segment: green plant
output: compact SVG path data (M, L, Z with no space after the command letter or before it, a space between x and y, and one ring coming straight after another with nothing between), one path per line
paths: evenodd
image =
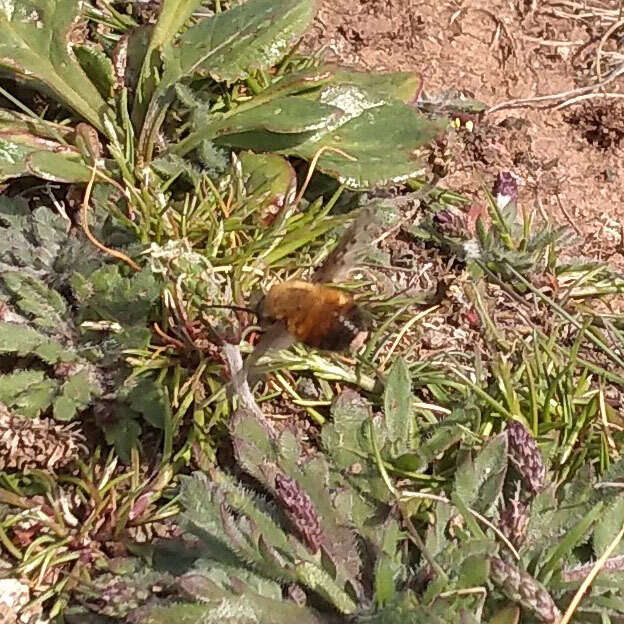
M131 379L131 370L125 363L125 349L148 345L151 335L147 325L162 288L157 279L147 271L126 278L117 266L105 263L104 258L87 240L70 232L70 223L43 206L31 211L25 202L4 199L0 200L0 227L3 233L0 248L0 303L2 310L0 325L0 349L3 371L0 375L0 402L22 418L34 418L49 412L56 421L66 422L90 412L124 459L129 460L131 448L136 444L143 419L164 430L169 418L169 404L161 390L151 378ZM124 241L123 231L106 233L105 223L95 230L105 239Z
M3 439L28 436L28 432L43 437L44 453L21 463L22 473L0 475L0 536L4 552L3 577L19 578L25 586L28 597L23 616L37 615L44 605L50 618L63 611L74 588L82 582L89 582L93 571L103 566L113 566L126 551L124 539L145 539L154 535L154 522L160 522L160 535L170 530L161 522L179 510L167 489L172 475L170 467L163 465L154 475L147 475L138 453L134 451L130 467L122 468L113 452L103 459L99 447L87 460L85 446L53 465L42 463L46 450L54 449L57 458L63 452L75 450L68 447L67 439L59 437L59 427L45 431L39 422L33 429L33 421L13 417L11 431L4 432ZM73 471L69 464L79 468Z
M618 488L608 486L619 479L624 465L620 460L598 481L585 469L565 486L550 481L538 446L516 443L528 435L519 423L510 423L507 431L482 443L466 433L449 448L436 433L450 422L417 431L405 386L393 381L386 390L386 415L373 414L370 406L354 393L345 392L334 405L333 423L323 426L321 452L306 456L299 441L288 428L278 433L270 425L245 412L237 412L231 431L237 465L233 473L218 468L183 479L181 500L187 537L180 543L155 545L147 550L152 566L136 576L108 575L101 579L104 594L85 595L85 603L97 612L129 622L210 622L222 619L240 622L277 622L292 616L307 622L498 622L511 605L521 608L523 622L555 622L592 566L592 560L611 549L613 555L581 604L574 621L591 622L594 613L617 620L622 617L619 551L613 549L622 537L620 517L623 496ZM406 452L420 450L422 477L435 475L437 466L455 457L454 478L442 487L405 476L391 477L398 464L406 465ZM146 577L158 586L158 596L145 589ZM538 471L541 475L537 494L533 485ZM139 583L142 598L130 589ZM152 575L159 569L163 575L157 582ZM135 595L131 606L122 597Z
M1 92L14 108L2 111L0 178L30 175L82 185L95 175L93 194L89 183L79 222L88 229L91 199L96 211L110 214L118 236L107 239L111 248L121 245L133 259L125 259L134 268L146 262L164 277L164 309L158 324L160 339L129 344L133 365L141 372L157 372L176 412L165 435L165 457L173 454L173 439L185 421L194 423L178 458L187 461L192 443L201 439L201 466L213 456L208 432L227 417L227 405L222 405L223 366L219 341L237 338L222 329L232 324L232 315L206 311L206 304L244 305L255 291L266 286L264 276L284 277L290 267L315 262L329 245L323 238L345 220L330 213L347 187L357 189L424 176L427 144L449 126L447 118L430 118L413 107L422 84L413 73L371 74L351 71L294 55L294 45L312 19L315 3L309 0L254 0L234 6L219 2L198 13L199 2L164 1L154 28L140 27L107 3L103 8L64 0L22 1L0 11L0 25L8 34L0 49L0 59L7 74L59 100L72 113L69 125L56 110L54 123L36 116L16 95ZM288 156L310 161L310 168L335 177L330 199L307 202ZM139 429L132 419L110 436L127 440L126 454ZM189 256L163 268L165 255L180 257L182 247ZM86 42L80 36L79 25L90 32ZM130 232L141 242L127 245ZM248 321L236 322L244 333ZM209 273L210 289L201 283Z
M136 29L131 19L122 19L107 5L108 14L68 0L22 1L0 11L0 25L7 34L0 49L0 61L6 72L53 96L103 136L103 146L84 124L71 129L39 119L5 91L22 112L5 110L2 114L4 153L13 155L0 161L2 178L31 174L54 180L87 182L91 163L96 162L102 176L116 179L126 188L128 201L148 220L156 207L145 191L155 193L158 183L147 189L144 167L150 165L160 129L166 133L166 151L170 159L200 148L191 163L201 164L201 153L211 149L210 141L265 152L274 151L315 161L317 168L341 179L348 186L357 188L402 180L423 174L422 160L416 158L424 145L447 127L447 120L430 120L407 105L419 91L419 79L409 74L370 75L291 59L291 48L312 20L315 4L312 0L255 0L193 20L186 30L182 29L198 7L200 2L162 2L157 24L151 29ZM72 29L79 20L89 18L105 22L111 38L101 38L97 46L72 42ZM183 107L174 112L189 119L183 125L168 123L167 114L178 97ZM269 72L279 62L277 72Z

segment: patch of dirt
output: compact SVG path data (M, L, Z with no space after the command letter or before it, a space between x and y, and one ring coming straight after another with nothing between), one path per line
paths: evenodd
M594 0L582 3L571 0L494 0L490 2L433 0L321 0L316 22L305 43L310 48L323 47L326 58L365 69L419 71L423 76L425 93L436 93L452 88L468 91L491 107L504 102L570 92L574 93L548 101L541 100L524 107L506 107L486 115L456 156L457 168L444 180L444 185L483 201L479 196L482 180L489 184L498 171L509 170L521 181L521 205L548 213L553 221L571 226L584 240L578 251L624 268L624 242L620 223L624 214L624 98L590 97L571 102L580 88L605 79L624 66L624 28L617 29L599 45L605 34L618 20L619 0ZM604 86L605 92L624 94L624 72ZM565 107L555 111L553 106L565 103ZM596 62L599 47L601 51L599 68Z

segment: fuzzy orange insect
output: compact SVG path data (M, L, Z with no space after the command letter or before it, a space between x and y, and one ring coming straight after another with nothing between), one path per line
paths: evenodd
M290 280L273 286L259 304L258 313L262 322L283 322L288 333L297 340L307 345L321 350L340 351L347 349L359 333L365 330L365 325L361 311L350 294L336 288L320 284L297 280Z

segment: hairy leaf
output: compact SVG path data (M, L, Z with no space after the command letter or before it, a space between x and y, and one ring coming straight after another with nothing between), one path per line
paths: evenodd
M149 344L150 334L148 324L154 303L160 295L160 282L149 270L126 277L117 265L102 265L107 259L86 240L69 231L69 224L49 209L41 207L31 211L25 203L0 198L0 296L6 321L0 322L0 353L4 354L6 366L15 368L14 372L0 376L0 400L18 415L33 417L49 410L56 420L69 421L94 404L105 417L101 419L108 441L115 444L122 459L129 460L131 448L136 444L142 419L161 429L171 418L170 403L151 377L142 377L138 384L123 384L130 371L126 364L124 350L131 347L144 348ZM96 402L105 393L106 400Z
M495 503L501 492L507 468L507 447L505 435L500 435L488 441L474 460L468 455L458 468L455 477L454 490L468 507L472 508L482 513L486 513Z
M624 517L624 496L620 496L604 511L593 530L592 543L594 553L597 558L601 556L622 528L622 520ZM624 555L624 545L621 541L613 552L611 556Z
M51 404L58 391L59 385L57 380L46 378L42 371L18 370L5 375L0 375L0 401L9 407L25 417L32 418L39 416L41 412L48 408Z
M129 624L169 624L174 621L178 624L257 624L282 624L286 622L297 622L301 624L329 624L328 620L317 615L311 610L300 607L296 604L283 601L274 600L249 593L239 596L233 596L225 598L217 602L205 604L199 603L158 604L142 608L131 614L127 620Z
M112 97L116 80L112 62L109 58L102 50L95 46L87 45L75 45L74 51L81 66L89 78L96 87L103 98L106 99Z

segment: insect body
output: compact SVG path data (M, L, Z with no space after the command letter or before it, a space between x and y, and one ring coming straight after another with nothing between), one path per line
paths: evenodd
M342 279L348 272L356 258L377 233L378 227L374 219L374 209L363 209L323 264L313 274L310 281L290 280L274 285L261 300L256 310L265 331L264 335L246 361L238 376L239 380L246 377L248 372L254 368L258 360L269 350L287 348L297 341L318 349L330 351L342 351L357 343L356 338L364 336L364 323L361 311L350 294L325 284Z
M364 320L359 308L350 294L336 288L317 283L295 280L290 280L273 286L260 303L258 311L262 322L283 322L287 331L297 340L309 346L323 350L340 351L347 349L359 333L364 331Z

